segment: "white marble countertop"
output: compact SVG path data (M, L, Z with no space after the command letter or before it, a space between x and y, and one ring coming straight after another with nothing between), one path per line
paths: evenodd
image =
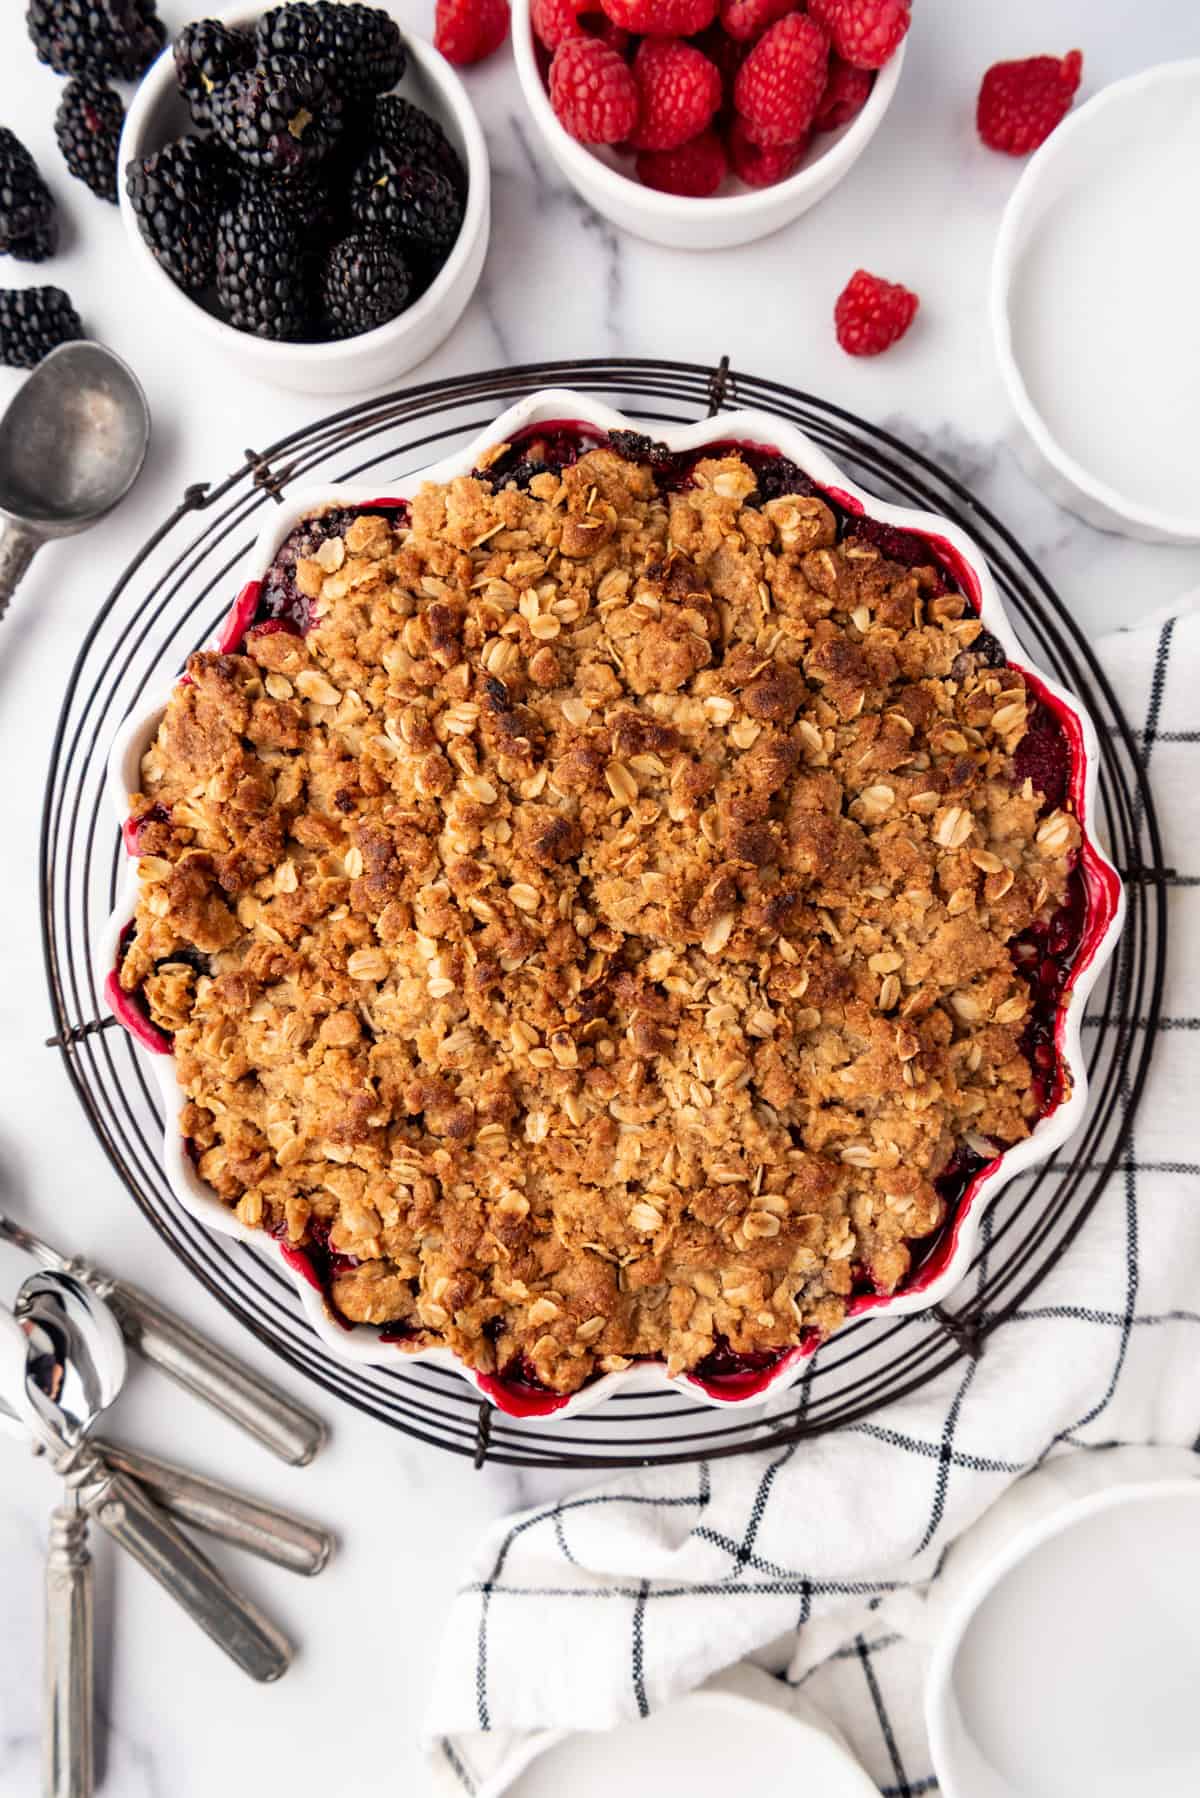
M1084 94L1130 71L1198 49L1192 8L1172 0L1011 0L1002 8L917 0L913 43L897 99L870 150L831 199L772 241L706 257L661 250L615 234L548 170L520 106L508 50L467 78L487 131L494 167L494 236L481 290L458 329L415 380L552 356L623 354L717 360L806 388L882 422L950 465L1014 528L1091 632L1137 618L1200 581L1200 550L1152 548L1096 533L1056 509L1025 480L1005 442L1006 408L989 346L985 301L989 255L1001 209L1021 166L978 146L972 115L980 72L1000 56L1084 48ZM525 1478L499 1469L475 1474L464 1462L403 1438L312 1390L335 1429L331 1448L311 1470L285 1470L154 1376L136 1368L116 1414L120 1432L338 1525L345 1541L336 1565L313 1585L247 1562L237 1571L302 1645L297 1664L281 1686L257 1691L226 1665L145 1577L96 1545L108 1789L119 1798L204 1798L262 1790L301 1798L361 1798L427 1790L416 1739L441 1617L467 1546L488 1517L536 1496ZM232 470L246 445L265 442L333 407L230 377L207 345L176 342L129 271L117 216L64 175L51 134L58 81L35 61L13 0L0 13L0 109L51 177L68 223L64 252L42 271L10 264L4 279L66 285L92 330L129 358L146 384L156 425L149 467L130 502L86 540L44 551L0 630L0 743L8 876L0 892L4 978L0 986L0 1202L56 1238L136 1277L259 1366L271 1359L169 1256L117 1182L84 1121L56 1055L41 1046L49 1026L33 868L47 752L67 671L95 602L186 484ZM1 1444L0 1798L28 1798L37 1789L42 1545L54 1489L45 1471ZM845 278L861 263L919 290L923 308L909 339L880 361L855 363L833 346L831 305ZM160 11L177 28L199 9L173 0ZM0 1294L11 1295L19 1270L0 1254ZM413 26L428 30L431 5L413 2ZM0 369L0 405L20 379ZM281 1382L301 1391L301 1377L278 1367Z

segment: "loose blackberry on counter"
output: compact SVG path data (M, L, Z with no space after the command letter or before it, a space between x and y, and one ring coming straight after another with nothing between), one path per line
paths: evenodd
M42 179L32 156L11 130L0 125L0 253L9 254L22 261L39 262L49 257L57 246L57 218L54 200Z
M210 120L217 137L249 167L284 175L294 175L322 161L337 142L342 130L342 101L323 69L298 57L274 56L235 73L214 89L209 101Z
M216 20L202 19L187 26L175 42L173 51L178 86L188 103L193 118L201 127L211 124L210 101L214 91L233 74L249 68L256 60L254 42L247 34L231 30Z
M117 172L119 140L125 116L124 104L115 90L93 77L79 77L69 81L63 91L55 118L55 135L70 173L82 181L98 196L115 204L118 198Z
M255 32L260 56L271 58L282 56L309 59L327 72L331 85L347 100L362 100L387 91L403 77L408 57L400 30L388 13L379 8L338 0L297 0L272 8L259 19Z
M444 260L457 238L462 222L463 208L451 182L436 170L415 164L381 145L370 150L351 178L350 211L359 227L413 246Z
M27 28L39 58L60 74L89 75L98 78L114 77L131 81L139 78L160 52L167 35L152 0L35 0L30 0L26 15Z
M371 132L374 139L402 160L433 169L450 180L460 201L465 201L468 186L466 171L460 157L441 126L434 118L399 95L385 93L375 101Z
M320 292L323 320L335 339L351 337L373 329L401 313L409 301L413 283L412 272L399 245L365 232L351 236L332 247L322 272Z
M32 368L61 343L81 339L84 335L82 323L67 294L56 286L47 285L16 290L0 289L0 362L9 367Z
M261 337L283 340L300 340L311 334L313 322L309 299L311 242L295 210L259 193L226 209L219 216L216 233L216 284L218 300L231 326Z
M131 162L126 169L126 189L144 240L160 265L185 292L196 292L211 284L215 274L216 228L218 215L231 190L229 167L215 146L199 138L182 138L139 162Z

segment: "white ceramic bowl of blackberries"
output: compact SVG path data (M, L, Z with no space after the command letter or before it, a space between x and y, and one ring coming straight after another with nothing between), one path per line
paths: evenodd
M148 72L128 113L120 148L120 206L131 249L159 304L223 351L243 372L298 391L339 395L381 386L427 358L457 323L483 271L490 225L489 168L483 134L459 77L434 47L403 30L393 9L327 0L297 0L268 9L238 6L198 19L182 31Z

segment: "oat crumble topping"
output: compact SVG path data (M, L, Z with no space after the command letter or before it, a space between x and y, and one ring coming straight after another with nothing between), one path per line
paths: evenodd
M335 1309L419 1347L443 1341L481 1372L519 1366L560 1393L646 1354L692 1369L724 1341L738 1354L784 1349L841 1323L854 1280L892 1292L946 1209L933 1182L963 1140L1006 1146L1025 1136L1039 1113L1023 1039L1031 988L1015 969L1014 938L1062 904L1080 838L1076 819L1013 769L1035 699L1018 671L974 650L982 627L936 569L893 562L811 493L762 500L751 465L732 451L698 461L685 488L663 492L650 464L600 447L520 488L472 475L422 489L407 515L362 513L295 565L313 616L309 632L251 629L241 654L195 654L141 768L138 911L119 976L173 1040L197 1171L244 1223L323 1250Z

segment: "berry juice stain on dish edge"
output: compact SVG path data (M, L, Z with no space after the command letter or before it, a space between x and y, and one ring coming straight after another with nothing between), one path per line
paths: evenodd
M997 688L1006 704L1021 713L1008 721L1015 734L1008 778L1017 790L1036 777L1041 795L1032 824L1046 861L1047 894L1054 884L1053 866L1061 863L1060 897L1051 910L1038 904L1026 926L1011 933L1012 959L1001 1018L1011 1021L1008 1046L1019 1054L1026 1097L1021 1134L1060 1104L1071 1079L1060 1054L1064 998L1074 975L1090 958L1111 920L1115 897L1108 887L1108 870L1100 863L1064 805L1081 808L1082 761L1072 740L1073 718L1042 692L1035 678L1014 670L995 639L977 630L972 633L971 655L959 654L963 681L975 670L1002 670L1019 676L1019 683ZM671 496L695 493L712 478L711 469L699 484L695 473L701 462L741 471L739 498L744 503L743 524L759 516L769 536L768 511L778 503L799 498L809 524L815 519L842 556L889 570L887 579L904 581L906 571L914 571L909 585L920 597L918 609L946 600L949 613L968 617L978 604L978 583L949 543L872 520L852 497L837 489L820 490L801 470L767 445L722 440L680 455L629 431L604 432L570 419L530 427L476 473L489 505L501 493L529 495L560 486L590 450L610 451L640 479L639 468L649 471L649 504L671 504ZM837 1279L836 1317L826 1308L825 1322L793 1324L790 1343L781 1343L778 1318L765 1317L772 1327L762 1345L735 1345L710 1320L708 1349L687 1363L692 1379L716 1396L727 1399L750 1397L772 1382L782 1365L811 1352L836 1321L884 1302L898 1292L920 1291L945 1267L952 1253L965 1207L980 1180L1012 1138L967 1130L951 1143L927 1189L928 1201L910 1200L916 1226L890 1248L877 1247L877 1266L858 1260L849 1228L848 1266ZM229 654L242 647L254 655L254 639L281 633L301 639L313 623L314 567L335 570L345 561L345 537L359 519L408 524L414 515L407 501L381 500L351 511L331 509L302 523L287 539L263 581L249 583L238 599L218 643ZM283 1252L323 1294L332 1316L346 1323L345 1304L358 1313L352 1321L377 1324L381 1341L428 1343L430 1306L417 1310L418 1269L414 1266L399 1278L408 1295L399 1315L388 1317L363 1306L365 1270L376 1281L375 1264L346 1249L345 1211L338 1218L307 1218L296 1231L286 1215L267 1226L286 1239ZM535 1361L545 1361L547 1336L536 1344L520 1340L500 1306L482 1325L476 1371L479 1383L507 1408L527 1415L560 1409L579 1382L550 1386ZM171 821L159 801L143 801L134 839L126 842L142 856L170 848ZM978 876L991 881L995 907L1013 885L1013 875L990 850L976 850ZM971 815L953 806L939 811L939 844L957 849L965 818L968 837ZM959 994L958 1025L981 1024L984 1037L997 1021L988 1022L968 993ZM135 987L180 959L172 952L138 972L123 952L127 978ZM778 1235L781 1202L767 1190L762 1199L763 1237ZM895 959L884 951L877 967L885 976L879 994L892 1010L900 1000L899 982L892 975L893 994L886 987ZM553 1299L532 1305L534 1327L552 1323L559 1312ZM509 699L503 680L492 676L497 717L509 716ZM724 718L735 709L718 695L709 700L710 717ZM211 1140L194 1148L194 1159L203 1174L214 1146ZM607 1318L597 1311L589 1333L593 1341L605 1333ZM689 1305L703 1300L706 1275L701 1267ZM484 777L480 783L484 805L495 803L495 785ZM423 1095L434 1113L447 1096L429 1091ZM861 1145L857 1165L868 1165L875 1159L869 1145ZM742 848L752 847L754 830L765 826L750 819ZM557 626L538 633L547 648L560 633ZM584 1371L585 1383L604 1369L595 1362ZM441 1275L441 1296L449 1296L450 1276ZM576 523L586 533L591 505ZM770 865L752 855L747 866L755 869ZM962 732L954 730L949 747L952 757ZM726 929L720 945L712 944L717 957L731 931ZM327 696L309 680L314 700ZM530 665L540 652L535 639L531 644ZM950 776L950 792L967 776ZM621 1360L623 1365L646 1357L636 1353ZM609 776L614 799L620 799L620 789ZM856 1155L843 1154L842 1161L856 1166ZM369 525L355 540L364 541L372 533ZM544 1131L529 1138L534 1144L544 1139ZM756 1180L761 1184L767 1169L760 1167ZM835 676L839 652L831 652ZM792 712L800 701L794 694L789 705ZM341 1239L335 1246L330 1237L335 1229ZM859 1224L859 1235L869 1233L869 1226ZM603 1254L602 1244L585 1245ZM565 1065L574 1066L564 1046ZM478 1269L465 1277L478 1280ZM879 784L869 790L879 798ZM966 1062L973 1053L967 1041Z

